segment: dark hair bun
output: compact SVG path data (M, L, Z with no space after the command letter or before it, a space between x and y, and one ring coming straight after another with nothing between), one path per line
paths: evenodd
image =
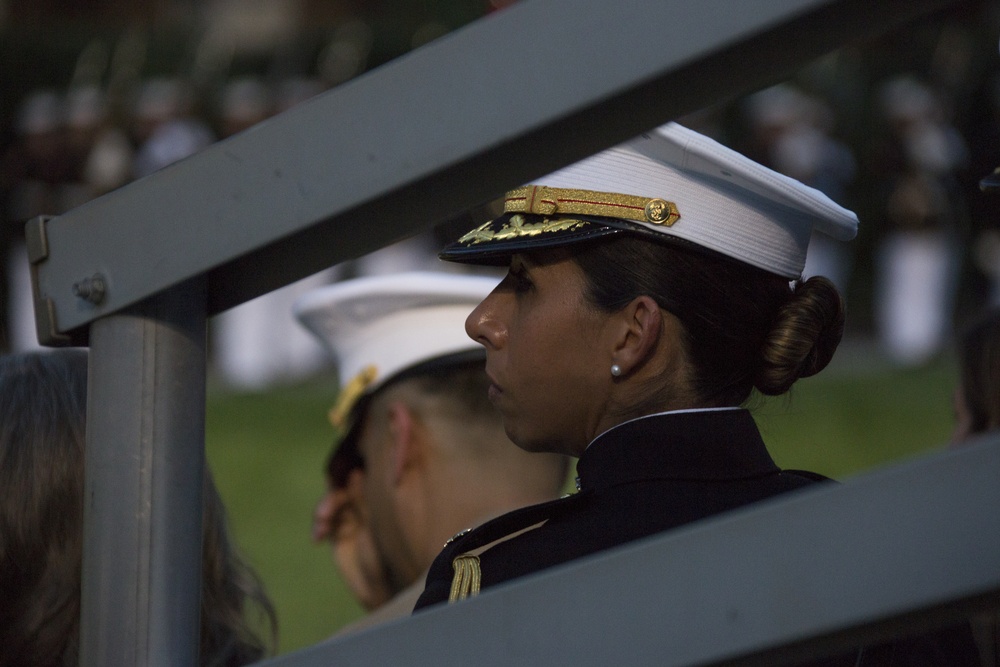
M827 366L842 338L845 318L843 302L835 286L826 278L817 276L798 283L787 301L780 309L770 332L764 341L761 353L761 366L754 383L757 389L766 395L778 395L787 391L796 380L816 374Z

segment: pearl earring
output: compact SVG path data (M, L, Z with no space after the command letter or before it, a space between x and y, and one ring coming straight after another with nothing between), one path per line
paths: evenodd
M612 376L616 377L620 376L622 371L620 366L614 363L611 367L611 372Z

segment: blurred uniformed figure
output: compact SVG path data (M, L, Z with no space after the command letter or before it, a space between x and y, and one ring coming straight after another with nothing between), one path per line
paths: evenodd
M104 194L124 185L130 180L132 172L133 148L125 131L116 125L112 116L111 102L103 89L92 85L73 87L67 94L67 112L66 116L67 142L75 163L76 179L81 192L78 201L72 205L79 205L90 199Z
M15 141L0 158L0 266L3 270L0 280L0 351L25 351L38 349L30 280L30 266L24 238L24 223L39 215L59 215L74 205L75 197L71 196L72 164L66 149L66 109L64 96L53 89L33 90L19 102L14 128L16 135Z
M754 157L763 164L823 193L842 206L846 204L848 186L855 177L856 165L851 149L833 137L834 114L824 101L790 84L782 83L756 93L747 98L746 108L753 135ZM853 265L853 252L849 244L821 233L812 233L803 272L804 276L820 275L830 279L842 294L846 292Z
M276 383L294 381L310 375L323 365L325 354L314 338L297 325L291 315L291 309L298 298L305 292L330 283L334 272L327 269L254 298L220 314L212 320L213 354L213 367L225 385L239 390L250 391L260 390ZM270 117L276 109L276 98L262 80L251 77L240 77L229 82L221 92L219 103L219 132L223 139L247 130Z
M133 111L134 133L138 146L133 163L133 178L142 178L202 150L215 141L216 137L210 128L195 112L197 98L190 84L185 80L174 78L153 78L143 83L139 90Z
M363 608L376 611L349 630L410 613L423 586L427 568L446 540L455 533L510 510L558 497L566 479L568 458L553 454L530 454L514 446L505 436L500 418L488 400L483 349L465 335L464 322L474 306L497 284L494 278L423 272L413 272L345 281L306 293L296 305L297 318L327 346L338 364L342 388L329 416L339 435L326 465L327 489L315 512L314 538L331 541L335 563Z
M886 231L878 246L875 270L874 313L880 343L890 359L901 366L918 366L928 363L942 350L948 333L952 327L952 314L959 281L959 237L966 205L957 177L968 161L968 148L959 134L946 118L941 101L933 89L912 77L906 76L887 81L880 91L881 110L888 127L886 139L878 152L880 169L888 186L883 194L883 218Z

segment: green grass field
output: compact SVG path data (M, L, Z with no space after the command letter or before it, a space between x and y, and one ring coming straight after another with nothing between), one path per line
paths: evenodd
M208 458L228 508L232 529L245 555L262 576L279 613L281 654L322 640L362 613L338 580L326 547L310 543L311 511L323 488L321 470L333 433L324 418L336 385L326 376L298 385L283 387L259 394L232 394L215 388L209 391L207 444ZM954 367L948 359L918 370L891 369L868 347L846 345L832 366L816 377L800 381L789 396L763 402L753 410L772 453L782 467L813 470L839 479L944 446L952 429L951 393L954 383Z

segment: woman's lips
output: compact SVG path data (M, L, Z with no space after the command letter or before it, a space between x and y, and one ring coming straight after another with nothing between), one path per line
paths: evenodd
M495 402L500 396L504 392L495 380L492 375L487 372L487 377L490 383L488 391L488 397L491 402Z

